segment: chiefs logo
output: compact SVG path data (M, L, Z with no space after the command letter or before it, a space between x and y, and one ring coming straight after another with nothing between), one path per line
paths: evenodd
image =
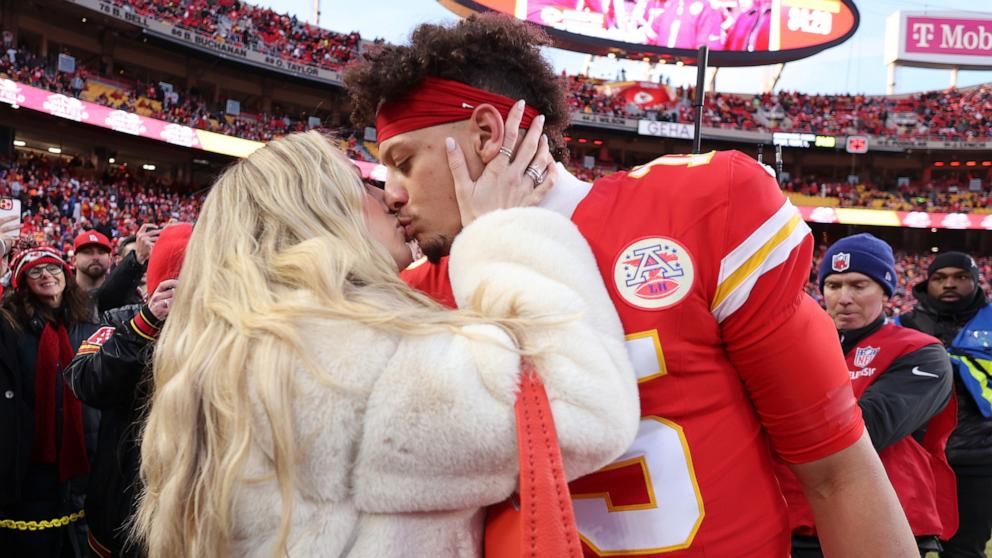
M679 243L671 239L663 237L650 237L638 240L629 245L620 252L614 265L614 283L617 291L625 302L639 309L650 310L659 310L669 308L682 301L692 288L694 277L694 266L689 252Z

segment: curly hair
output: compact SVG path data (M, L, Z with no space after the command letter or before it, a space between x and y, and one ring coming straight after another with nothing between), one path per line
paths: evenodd
M427 75L456 81L515 99L523 99L547 118L544 129L549 138L552 154L560 160L566 153L561 133L570 123L570 112L566 103L564 83L541 53L539 47L551 45L550 37L537 27L504 15L487 13L468 17L453 25L421 24L412 32L410 45L382 45L369 50L345 70L343 78L352 100L352 121L357 126L373 125L376 114L382 103L399 99L416 88Z

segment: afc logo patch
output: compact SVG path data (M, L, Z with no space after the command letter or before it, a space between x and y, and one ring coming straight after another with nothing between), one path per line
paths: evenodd
M850 267L850 253L836 253L832 258L831 265L833 271L838 272L842 272L847 271Z
M614 286L625 302L639 309L648 310L660 310L672 307L683 300L692 288L694 280L694 267L691 256L684 246L671 239L663 237L650 237L637 240L620 251L614 265Z
M880 347L865 346L867 347L857 347L853 361L854 365L859 368L863 368L870 364L880 351Z

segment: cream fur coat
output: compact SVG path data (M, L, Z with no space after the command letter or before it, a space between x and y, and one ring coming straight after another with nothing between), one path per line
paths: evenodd
M471 326L471 332L406 337L384 333L355 323L324 320L306 324L305 342L330 378L361 389L348 391L328 386L300 367L295 374L295 427L301 456L297 471L288 555L336 558L412 558L475 557L481 555L483 507L507 499L517 486L518 469L514 409L520 362L518 355L500 346L512 343L496 326ZM517 311L526 315L563 314L576 316L571 322L530 330L528 341L549 351L534 362L548 392L569 480L591 472L617 458L633 440L640 417L636 380L624 347L623 333L589 247L571 222L549 210L532 208L497 211L479 219L460 233L451 251L450 269L455 297L462 304L483 285L483 305L487 316L506 315L511 297L517 297ZM270 440L259 439L252 448L243 477L265 481L242 483L235 500L234 556L270 557L281 517L281 501L269 455ZM256 399L256 421L267 431L266 418Z

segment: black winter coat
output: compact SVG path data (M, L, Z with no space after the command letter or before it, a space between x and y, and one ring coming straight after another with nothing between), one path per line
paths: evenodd
M139 439L142 410L150 393L150 359L154 336L161 324L145 306L131 305L104 312L101 327L113 329L91 339L92 343L83 346L65 372L65 379L81 401L102 411L97 455L92 467L85 507L88 525L95 539L116 556L140 556L140 550L126 546L126 527L135 510L138 482L140 452ZM150 327L140 331L136 322Z
M148 265L139 263L134 252L131 252L111 271L103 285L91 292L91 296L95 302L99 313L129 305L139 305L143 302L138 288Z
M949 462L959 474L992 475L992 420L981 415L977 405L960 380L955 376L955 389L958 406L958 423L947 444L947 454ZM980 288L976 293L974 300L969 306L955 313L942 312L927 292L927 283L923 281L912 288L918 302L912 311L899 317L902 326L913 328L938 338L948 347L960 331L987 302Z
M12 326L0 315L0 509L20 499L23 480L31 452L33 419L32 406L25 397L24 382L16 334Z

